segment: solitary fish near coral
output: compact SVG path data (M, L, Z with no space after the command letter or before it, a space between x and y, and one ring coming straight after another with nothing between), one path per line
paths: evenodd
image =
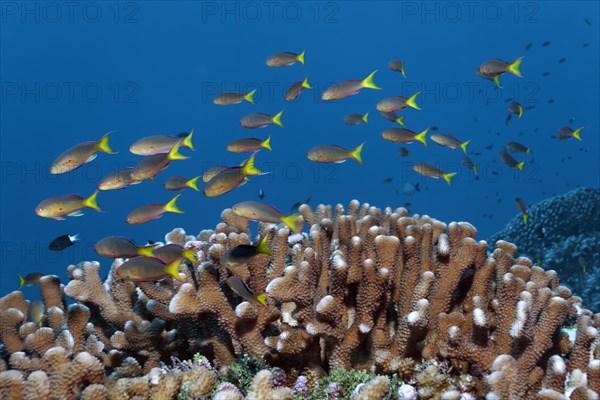
M283 52L274 54L268 57L267 62L266 60L266 65L272 67L277 67L290 66L298 62L304 64L305 51L301 52L303 53L298 54L290 52Z
M130 224L140 224L152 221L162 217L164 213L168 212L184 214L184 212L180 210L176 204L177 199L182 195L178 194L166 204L152 204L139 207L130 212L126 218L126 222Z
M248 219L262 222L273 223L281 222L294 231L301 231L302 227L299 223L302 214L285 215L271 205L265 203L254 201L246 201L237 204L232 207L234 214Z
M526 208L527 208L524 202L521 198L515 198L515 203L516 201L517 206L523 215L524 224L526 225L529 217Z
M72 235L65 234L54 239L49 245L49 249L55 251L60 251L72 246L75 242L79 240L78 234Z
M181 263L181 258L169 264L163 263L160 259L153 257L146 257L142 256L133 258L127 261L117 268L116 274L123 279L136 282L151 281L158 281L170 276L179 281L183 282L183 279L179 275L178 269Z
M42 301L36 300L31 303L28 308L27 312L29 321L34 323L37 326L41 326L42 322L46 318L44 305Z
M23 287L24 286L31 286L35 284L39 284L41 278L46 275L46 274L39 272L33 272L28 274L23 277L20 275L18 275L19 283L19 288Z
M80 143L72 147L61 154L54 160L50 167L50 174L62 174L72 171L93 160L97 157L97 152L103 152L111 154L115 154L117 153L110 148L108 141L111 133L108 133L95 143L91 141Z
M309 150L307 156L311 161L319 163L342 163L351 158L355 160L362 165L364 165L361 153L365 143L363 143L354 149L349 149L336 145L328 144L316 146Z
M267 298L267 293L257 294L244 282L240 278L236 276L232 276L225 281L231 289L237 294L245 300L251 302L255 301L263 305L263 306L267 306L266 300Z
M363 80L349 80L336 83L329 86L321 95L321 99L327 101L334 100L338 100L355 95L363 88L378 89L382 89L377 86L373 80L373 78L377 70L375 70Z
M139 256L152 256L152 249L157 245L153 244L145 246L137 246L133 241L123 237L110 236L102 239L94 245L94 250L101 256L109 258L131 258Z
M257 90L253 90L249 93L231 92L224 92L218 95L213 99L213 103L217 105L229 105L241 103L242 101L246 101L250 103L255 104L254 98L253 97Z
M59 196L47 199L41 202L35 209L35 213L39 216L45 218L49 218L57 220L64 220L66 216L79 216L83 215L82 209L87 207L101 212L101 210L97 202L97 197L98 191L95 191L91 196L85 199L79 195L73 194L63 196Z
M252 129L263 128L271 124L275 124L283 128L283 125L281 121L281 117L283 113L283 110L273 116L262 113L255 113L249 114L243 117L240 121L241 126L248 129Z
M226 251L220 259L220 264L227 268L235 268L248 263L254 257L259 254L265 254L269 256L273 255L267 245L268 234L256 245L239 245Z
M451 186L451 180L457 173L449 173L445 172L433 165L428 163L419 163L414 165L413 166L413 170L422 175L431 177L435 179L442 178Z
M148 136L140 139L132 144L128 150L133 154L143 156L149 156L168 153L172 149L175 144L179 142L182 147L188 148L191 150L196 150L192 143L192 139L194 132L194 128L189 134L177 136Z

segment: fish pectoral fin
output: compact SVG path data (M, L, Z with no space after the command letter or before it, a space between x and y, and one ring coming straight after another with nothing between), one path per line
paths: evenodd
M76 210L78 211L75 211L71 213L67 214L67 216L76 217L78 217L84 215L84 213L80 210Z

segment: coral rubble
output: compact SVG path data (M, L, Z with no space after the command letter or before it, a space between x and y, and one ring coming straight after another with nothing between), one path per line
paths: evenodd
M330 398L380 399L387 398L459 398L518 399L551 398L593 399L600 395L600 316L584 308L581 299L559 284L557 273L534 266L528 258L516 257L517 247L500 239L491 250L486 242L475 240L477 230L467 222L445 224L427 216L408 216L406 209L380 209L353 201L347 206L300 206L300 211L310 227L309 234L294 234L286 227L260 223L259 236L267 235L273 258L260 253L244 266L231 270L222 267L218 259L231 247L252 242L248 221L225 209L217 228L190 238L180 229L167 234L167 241L194 248L199 264L181 263L182 285L169 278L156 283L123 281L114 271L124 261L116 259L105 282L100 279L98 262L86 262L68 267L70 282L64 287L55 276L45 276L40 282L47 318L39 327L26 319L29 303L18 290L0 299L0 340L6 350L0 361L0 398L102 399L153 398L281 399L307 398L320 389ZM268 292L268 306L242 301L224 282L235 274L257 292ZM232 365L243 355L255 358L260 366L251 380L237 373ZM342 371L366 371L363 380L347 379L354 387L344 387L344 379L324 380ZM577 327L573 336L562 328L575 322ZM206 357L180 363L172 360L190 360L197 352ZM67 307L66 295L77 302ZM238 386L225 378L235 376Z

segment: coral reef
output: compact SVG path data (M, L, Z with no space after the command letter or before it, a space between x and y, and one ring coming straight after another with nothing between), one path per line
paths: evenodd
M519 254L530 258L539 263L538 265L547 270L556 270L561 279L561 283L573 290L583 301L587 308L595 312L600 312L600 292L597 288L600 277L600 189L579 188L563 195L556 196L530 206L527 211L529 215L528 224L524 224L521 214L516 215L503 230L493 235L488 242L493 243L498 240L505 240L515 244L519 250Z
M198 265L186 261L179 266L183 284L168 278L156 283L123 281L115 272L124 260L115 260L105 282L100 279L98 262L86 262L68 267L70 282L64 287L54 275L41 278L40 284L47 317L39 326L26 320L29 303L18 290L0 299L0 340L7 350L0 360L0 396L4 398L97 399L160 398L274 399L311 398L313 393L325 393L325 398L386 399L415 396L425 399L444 398L532 399L537 398L596 398L600 392L600 316L584 308L581 299L559 284L557 273L534 266L528 258L516 256L517 246L499 239L489 255L486 241L475 241L477 230L467 222L444 223L427 216L409 215L405 209L379 209L353 200L348 206L300 206L300 211L310 227L309 234L295 234L282 225L259 224L258 235L251 235L248 221L227 209L222 212L223 222L193 238L180 229L167 234L166 241L194 248ZM267 235L272 257L260 253L247 264L229 271L218 262L227 249ZM268 306L242 301L224 282L235 274L257 292L268 292ZM576 322L574 334L562 328ZM67 307L66 295L77 302Z

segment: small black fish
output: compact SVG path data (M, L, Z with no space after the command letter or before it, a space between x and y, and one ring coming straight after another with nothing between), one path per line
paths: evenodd
M590 21L586 18L585 20L584 18L585 23L589 26L591 26L592 25Z
M543 72L542 76L543 75L545 77L550 75L552 73L548 72Z
M408 157L410 154L409 150L405 147L400 147L398 151L399 154L403 157Z
M543 43L542 46L542 47L546 47L550 45L552 43L549 41L547 41Z
M530 43L526 45L525 50L528 50L532 47L533 43Z
M485 147L485 149L490 150L495 146L492 144L488 145Z
M302 204L306 204L308 205L312 198L312 196L310 196L304 201L300 201L293 204L291 208L291 212L294 213L298 212L299 208Z
M526 110L530 110L535 108L535 106L533 105L528 105L530 106L526 106Z
M545 236L545 228L542 226L538 226L535 228L535 232L538 238L544 238Z
M265 195L263 190L261 189L260 188L258 196L260 200L261 199L264 199Z
M505 125L508 126L511 120L512 116L512 114L508 114L505 120Z
M589 43L583 43L583 47L585 48L589 46Z
M575 118L574 117L570 117L568 123L571 123L575 121Z
M412 204L413 203L407 202L403 204L403 207L408 209L408 208L412 206Z
M564 58L561 58L558 62L560 63L564 63L566 60L566 58L562 57Z
M384 184L388 184L392 182L393 178L391 177L387 177L389 178L385 178L383 182Z
M78 234L71 236L67 234L65 234L54 239L49 245L49 249L55 251L61 251L73 245L75 241L79 240L78 235Z
M432 126L430 129L430 131L437 131L438 129L438 127L436 126Z
M554 103L554 99L549 99L548 102L550 104Z

